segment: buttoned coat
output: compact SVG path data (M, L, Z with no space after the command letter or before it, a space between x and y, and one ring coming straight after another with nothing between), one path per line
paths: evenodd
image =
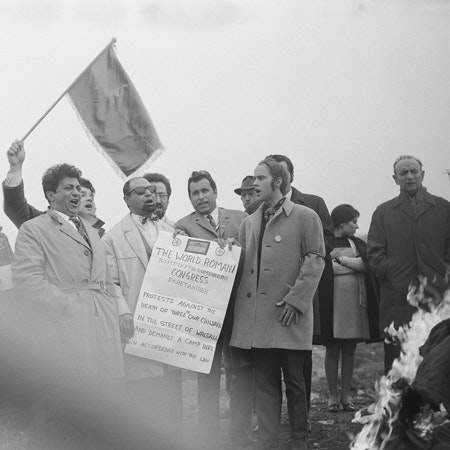
M124 218L111 229L102 239L106 252L106 256L116 290L118 301L118 309L119 315L127 313L134 315L141 287L147 267L149 259L141 234L132 218L131 214L127 214ZM162 363L126 354L124 355L126 375L132 379L136 379L154 376L160 376L164 374L164 367ZM157 221L157 228L162 231L174 231L165 221Z
M409 322L415 310L407 301L408 286L412 282L416 282L418 275L426 276L429 283L433 284L442 289L445 284L444 279L450 259L450 203L444 199L425 192L423 201L414 212L407 198L401 195L378 206L373 214L368 234L368 252L369 264L380 282L380 331L384 336L384 328L394 322L395 328Z
M311 350L313 329L313 300L324 266L325 248L321 223L317 214L309 208L294 204L291 200L286 200L266 226L261 245L260 272L258 283L258 249L263 211L263 205L254 213L246 218L240 228L239 241L245 252L244 262L241 281L238 288L234 314L234 322L230 345L244 349L257 348L275 348L299 350ZM282 309L275 304L282 300L295 307L300 312L298 323L291 323L289 327L282 326L278 320Z
M90 225L84 224L90 243L89 245L75 228L50 209L45 213L21 225L16 241L15 254L12 266L12 276L14 285L26 291L33 302L40 305L47 314L54 333L54 343L59 345L60 357L64 356L70 358L75 375L97 378L115 378L123 375L123 361L115 293L106 261L105 252L97 232Z

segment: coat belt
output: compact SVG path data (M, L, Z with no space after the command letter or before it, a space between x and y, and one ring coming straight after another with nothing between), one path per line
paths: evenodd
M62 291L65 292L70 292L88 290L95 290L105 294L106 290L106 283L103 281L86 281L78 283L77 283L70 285L65 285L61 287Z

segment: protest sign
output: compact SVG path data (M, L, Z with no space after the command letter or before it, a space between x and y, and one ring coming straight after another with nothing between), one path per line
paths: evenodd
M174 238L171 233L161 232L154 246L141 289L134 316L135 334L124 349L126 353L179 367L209 374L215 349L222 327L229 299L239 262L240 248L235 246L231 249L221 247L213 241L197 239L179 235Z

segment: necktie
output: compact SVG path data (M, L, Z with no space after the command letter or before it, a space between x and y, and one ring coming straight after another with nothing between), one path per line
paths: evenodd
M266 223L273 217L278 210L283 204L285 200L285 197L283 197L277 204L272 207L269 207L265 210L264 215Z
M266 222L266 223L273 217L276 211L274 208L269 207L269 209L268 207L264 213Z
M214 219L211 215L208 215L206 216L211 225L216 232L217 230L217 225Z
M74 216L72 217L70 217L69 220L73 222L75 225L78 232L89 245L89 240L86 233L83 225L78 217Z
M155 222L159 220L159 217L155 214L157 213L152 213L151 216L140 216L140 221L143 225L144 224L149 220Z

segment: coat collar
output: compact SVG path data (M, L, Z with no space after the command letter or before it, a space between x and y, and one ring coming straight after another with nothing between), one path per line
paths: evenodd
M55 225L59 226L60 231L68 236L91 251L92 251L90 246L84 239L76 229L54 211L50 208L48 208L47 213L51 219L55 224ZM88 234L89 239L91 239L91 234L87 231L87 227L85 226L86 231Z
M262 217L264 213L264 204L261 204L258 208L253 214L249 216L253 224L255 231L258 234L260 230ZM291 214L295 204L293 201L286 198L282 205L276 212L271 221L271 222L277 217L283 213L287 216Z
M292 193L291 197L291 201L298 204L305 204L306 198L304 194L297 189L295 187L291 186Z
M417 207L415 212L409 203L408 199L407 199L401 194L393 200L393 205L395 208L399 208L405 213L411 217L416 218L420 216L424 213L429 209L436 206L436 200L434 196L425 191L424 193L423 202Z

